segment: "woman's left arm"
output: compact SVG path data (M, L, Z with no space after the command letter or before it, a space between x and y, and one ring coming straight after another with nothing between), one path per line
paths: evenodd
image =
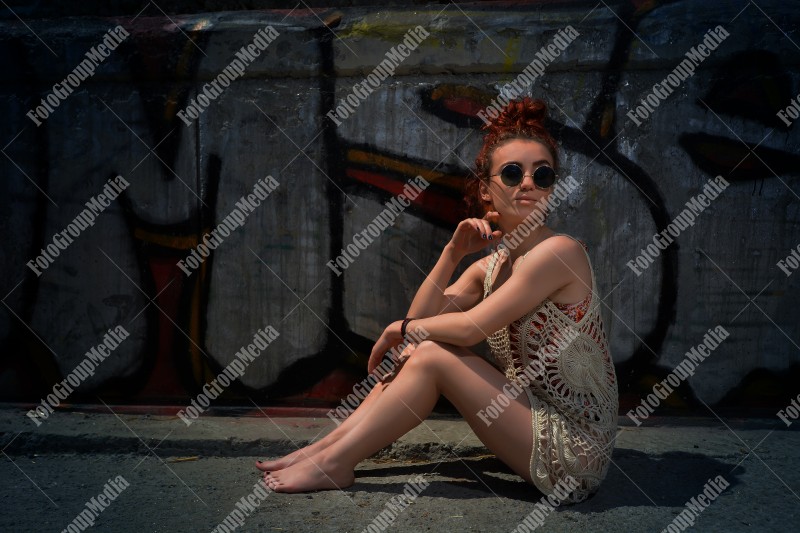
M472 346L530 311L555 292L576 279L580 279L575 272L581 261L585 261L585 255L579 244L568 237L547 239L533 249L510 278L498 289L485 299L467 311L451 313L413 320L407 324L407 332L418 330L424 338L448 343L459 346ZM385 352L403 340L400 334L401 320L389 325L374 346L370 360L379 362Z

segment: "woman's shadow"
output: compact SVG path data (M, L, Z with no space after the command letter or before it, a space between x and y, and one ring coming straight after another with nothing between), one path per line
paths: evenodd
M620 507L649 506L682 507L687 501L701 493L707 481L721 475L734 487L737 483L736 474L730 473L736 466L702 454L676 451L659 454L647 454L634 449L616 448L606 477L597 493L584 502L570 507L571 510L594 512ZM523 501L535 502L543 497L542 493L517 476L506 466L494 457L460 459L454 456L446 461L356 470L356 484L350 489L368 492L385 492L402 494L405 483L377 484L359 482L359 477L408 476L424 475L431 483L425 490L425 495L456 499L475 499L476 491L483 492L489 497L500 497ZM452 478L432 481L425 474L433 470L436 477Z

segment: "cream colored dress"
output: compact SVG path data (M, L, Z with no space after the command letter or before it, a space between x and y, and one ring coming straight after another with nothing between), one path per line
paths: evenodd
M546 495L551 494L555 485L570 475L580 484L565 502L580 502L595 492L607 473L615 438L618 409L618 396L616 376L601 318L594 272L587 252L592 278L592 291L583 302L576 304L557 304L547 299L524 316L489 336L487 340L493 355L508 379L513 380L522 373L533 378L525 390L531 406L533 443L530 459L530 475L536 487ZM492 275L501 253L509 253L503 248L490 258L484 284L484 300L492 291Z

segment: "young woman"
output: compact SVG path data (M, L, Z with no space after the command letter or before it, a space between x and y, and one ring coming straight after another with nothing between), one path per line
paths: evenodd
M477 176L469 188L485 209L485 217L462 220L413 300L406 320L390 323L375 344L367 367L372 373L386 352L402 343L405 331L427 331L427 339L405 350L402 364L391 379L375 386L355 412L325 438L277 460L256 463L270 488L279 492L296 492L347 487L354 483L354 467L425 420L442 394L455 406L488 449L524 479L548 495L555 492L565 501L578 502L592 494L605 476L613 447L618 407L616 379L600 315L600 306L593 271L584 245L571 237L530 221L548 211L546 201L553 190L558 171L557 144L543 126L546 110L543 101L526 99L511 102L487 129L482 148L476 160ZM452 285L447 286L460 260L500 240L505 235L513 235L513 247L499 244L496 252L473 263ZM467 348L486 338L500 370Z

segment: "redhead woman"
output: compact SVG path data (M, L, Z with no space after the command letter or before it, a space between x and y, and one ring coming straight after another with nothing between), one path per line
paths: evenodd
M339 427L317 442L277 460L257 462L267 485L276 492L299 492L352 486L355 466L424 421L442 394L454 405L486 447L517 474L545 494L556 494L566 502L579 502L594 493L606 474L613 448L618 407L616 378L601 317L595 275L584 243L531 220L540 220L559 177L557 144L544 127L546 109L543 101L526 99L511 102L489 126L476 161L476 175L468 190L483 207L486 216L461 220L437 262L416 293L406 319L390 323L373 347L368 365L370 373L379 365L385 353L403 343L408 331L425 331L426 339L405 349L397 371L373 388L363 402ZM497 251L472 263L454 283L449 283L463 257L480 251L497 242ZM497 367L469 349L486 338Z

